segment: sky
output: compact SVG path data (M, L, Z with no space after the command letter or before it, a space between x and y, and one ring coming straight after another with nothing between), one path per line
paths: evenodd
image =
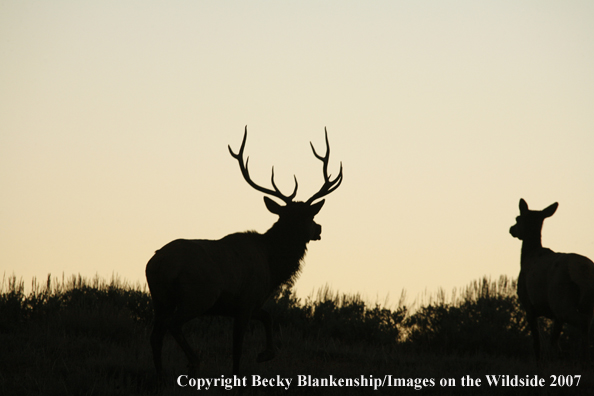
M296 200L307 200L323 183L321 163L312 154L309 142L323 152L326 126L331 148L329 172L336 176L342 161L344 181L329 197L316 220L323 228L321 241L310 242L301 275L295 286L299 296L306 297L326 284L339 293L359 294L369 301L397 303L404 289L408 303L440 288L449 293L483 277L518 277L521 242L509 235L523 197L534 210L559 201L559 209L543 226L543 244L557 251L576 252L594 259L594 3L588 1L213 1L0 1L0 274L22 278L28 287L32 279L78 275L110 279L114 274L133 284L145 285L144 268L154 251L176 238L215 239L243 230L266 231L277 219L264 206L263 195L247 185L226 146L238 150L246 124L248 128L246 151L253 180L269 188L272 165L279 188L287 194L292 190L294 174L300 183Z

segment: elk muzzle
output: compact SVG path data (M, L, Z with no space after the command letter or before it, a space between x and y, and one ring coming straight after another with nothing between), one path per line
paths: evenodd
M519 239L522 239L519 234L518 225L519 224L516 224L512 226L509 231L512 236Z
M321 225L318 224L314 222L313 221L310 230L310 240L320 240L321 238L321 233L322 229Z

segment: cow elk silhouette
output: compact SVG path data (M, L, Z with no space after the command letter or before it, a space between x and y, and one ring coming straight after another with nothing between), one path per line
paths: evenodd
M219 240L174 240L157 251L146 266L146 276L153 301L155 317L153 330L150 338L154 363L158 376L162 375L162 348L164 335L169 331L186 355L192 373L198 371L199 359L188 343L182 331L182 324L200 315L220 315L233 317L233 373L237 374L239 370L244 334L250 318L263 322L266 338L266 348L258 356L258 362L270 360L275 356L272 333L272 320L270 314L262 309L262 305L279 286L292 283L300 272L301 262L305 255L308 241L321 239L321 226L314 222L314 217L323 206L324 200L313 203L339 188L343 178L341 162L339 175L331 181L328 171L330 147L325 129L326 154L320 157L311 143L314 156L323 162L324 183L320 190L305 202L294 202L298 186L296 176L294 192L288 196L283 195L275 184L273 167L271 180L273 189L264 188L253 182L248 171L248 158L244 161L243 156L247 135L246 126L241 147L236 155L229 146L230 154L237 160L244 179L254 189L284 202L284 206L265 196L264 201L268 210L279 216L278 221L264 234L251 231L231 234Z
M541 233L544 219L554 215L559 203L555 203L542 210L529 210L527 203L522 198L519 203L520 215L516 219L516 224L510 228L511 235L522 240L521 257L521 269L518 281L518 296L521 305L526 312L528 322L533 339L533 347L538 360L540 356L540 345L537 318L543 316L553 320L551 339L552 346L558 349L558 342L564 323L576 326L582 334L582 350L584 359L589 357L589 333L594 311L594 263L586 257L572 253L557 253L547 248L542 248Z

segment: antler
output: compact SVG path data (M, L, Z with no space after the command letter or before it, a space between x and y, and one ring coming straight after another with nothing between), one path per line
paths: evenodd
M314 156L323 162L323 168L324 184L319 191L306 201L307 204L311 204L314 201L325 196L329 194L338 188L342 181L343 175L342 170L342 161L340 164L340 170L338 176L334 180L330 180L330 175L328 175L328 165L329 161L330 149L326 127L325 132L326 147L327 151L325 156L318 155L311 141L310 144L314 154Z
M272 173L271 180L274 190L273 190L259 186L251 180L248 169L248 165L249 157L247 157L244 165L243 157L243 153L247 137L247 126L246 124L243 140L240 148L238 154L234 153L231 148L230 145L228 146L230 154L239 162L240 169L243 176L247 183L255 189L266 194L268 194L280 199L287 204L291 202L296 196L298 185L296 177L294 175L295 183L295 187L293 193L288 196L283 195L276 185L274 179L274 167L272 167Z

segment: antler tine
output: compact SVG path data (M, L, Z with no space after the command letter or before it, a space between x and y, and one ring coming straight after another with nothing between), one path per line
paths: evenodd
M311 147L315 157L323 162L323 168L324 184L319 191L306 201L309 205L314 201L325 196L329 194L335 190L339 187L342 181L343 177L343 173L342 162L340 164L340 170L338 176L334 180L330 180L330 176L328 173L328 165L329 163L330 149L326 126L325 128L326 155L322 156L317 153L313 145L314 144L310 142Z
M283 200L287 199L288 200L284 202L289 202L293 200L295 198L297 191L298 186L298 182L295 175L294 176L295 185L293 193L290 195L285 197L280 191L276 185L274 179L274 165L272 168L271 182L276 192L277 192L284 197Z
M293 193L288 196L286 196L280 192L274 181L274 167L272 167L272 173L271 180L274 190L259 186L250 178L248 167L249 157L247 157L244 165L243 154L247 138L247 125L246 125L242 143L237 154L236 155L228 144L229 151L232 157L238 161L242 175L248 184L256 190L280 199L288 204L296 196L298 185L296 177L294 175L295 185Z

